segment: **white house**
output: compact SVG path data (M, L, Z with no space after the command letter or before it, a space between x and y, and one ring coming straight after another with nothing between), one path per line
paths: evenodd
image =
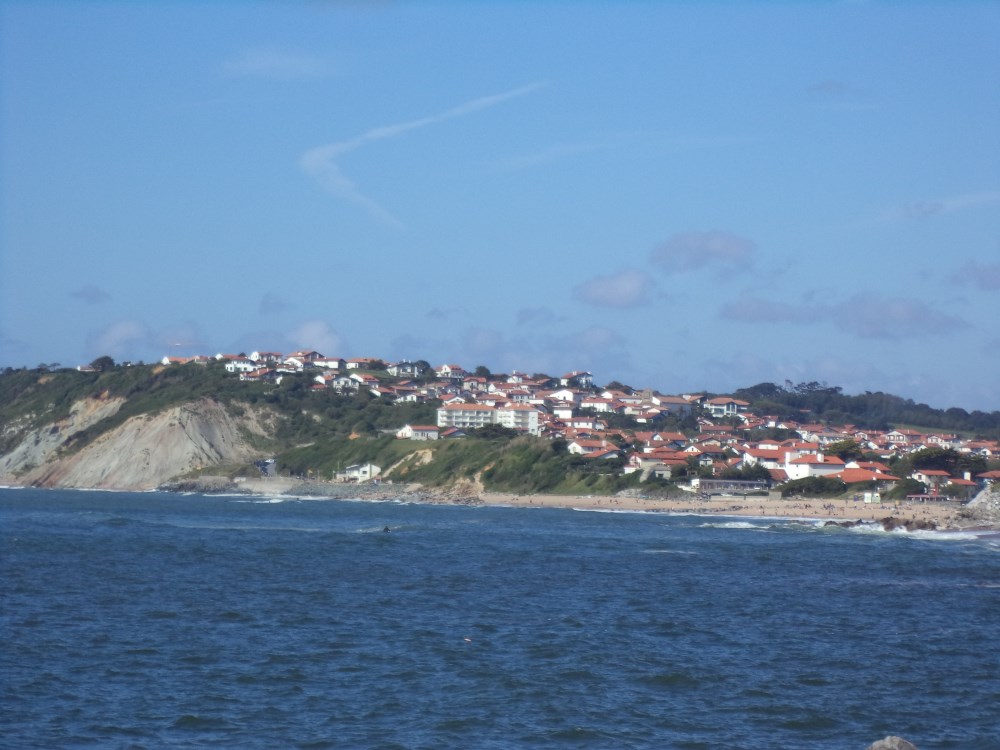
M336 481L347 482L359 482L368 481L377 477L381 474L382 468L374 464L368 463L348 466L343 472L336 473L335 477Z
M226 371L230 373L236 373L251 372L259 368L259 364L247 358L239 358L228 360L224 366Z
M248 356L252 361L260 363L279 362L282 360L282 355L277 352L272 352L254 351Z
M579 388L588 389L593 386L593 377L590 372L582 371L574 371L564 374L560 379L560 385L565 386L574 386Z
M718 417L735 416L745 411L749 406L750 403L730 397L718 397L710 399L704 403L704 407L708 410L713 417Z
M419 377L423 372L423 368L415 363L405 360L390 365L386 368L387 372L394 377L406 377L410 378Z
M467 375L466 371L460 366L455 364L445 364L435 369L435 375L440 379L461 380Z
M803 455L787 461L783 467L790 481L812 476L827 476L843 471L845 466L844 461L837 456L829 456L822 453Z
M439 437L439 428L435 426L421 425L406 425L396 432L396 438L422 441L437 440Z
M342 358L333 358L326 357L314 360L313 360L312 364L316 367L337 371L341 371L345 369L346 361Z

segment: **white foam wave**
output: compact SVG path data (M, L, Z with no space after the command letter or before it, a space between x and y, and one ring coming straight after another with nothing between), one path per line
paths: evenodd
M700 554L690 550L680 550L661 548L650 548L650 549L641 550L643 554L659 554L670 555L693 556Z
M699 527L708 528L742 529L763 530L765 527L746 521L726 521L728 522L708 523L703 523Z
M594 508L571 507L571 510L579 512L598 513L612 514L665 515L658 511L649 510L631 509Z

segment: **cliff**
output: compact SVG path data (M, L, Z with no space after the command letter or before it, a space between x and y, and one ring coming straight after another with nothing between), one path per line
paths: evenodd
M125 400L121 398L86 398L73 403L69 416L29 431L11 452L0 457L0 483L49 487L75 487L141 490L152 489L169 480L196 470L221 464L245 463L262 456L252 443L253 436L264 436L269 415L263 410L240 408L238 417L232 410L207 397L156 412L133 416L78 448L74 447L75 436L118 412Z

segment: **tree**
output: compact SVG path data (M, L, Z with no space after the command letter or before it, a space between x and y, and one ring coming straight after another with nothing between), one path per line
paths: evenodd
M90 367L91 367L100 372L102 372L113 369L115 366L115 362L111 356L105 355L97 358L90 363Z
M753 402L766 399L773 399L778 398L786 392L782 387L770 382L765 382L752 386L737 390L734 394L735 397L747 400Z
M846 440L837 441L828 445L825 450L826 453L837 456L846 462L862 457L863 453L862 447L854 439L844 439Z
M622 391L623 392L631 393L633 389L631 387L616 380L615 379L605 385L606 390Z
M482 427L468 430L466 435L473 437L484 439L503 439L507 440L512 439L520 435L517 430L496 424L489 424Z
M727 469L723 471L721 475L723 478L758 481L769 481L771 478L770 472L761 463L757 463L750 466L746 466L740 469Z
M488 379L491 377L491 371L487 367L483 365L478 365L474 371L474 375L477 377Z
M841 480L822 476L810 476L790 481L781 486L781 497L787 497L797 495L805 497L834 497L842 494L845 490L846 486Z

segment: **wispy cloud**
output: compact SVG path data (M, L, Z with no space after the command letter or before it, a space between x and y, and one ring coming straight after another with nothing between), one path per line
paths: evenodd
M276 314L284 312L294 308L294 305L278 295L271 292L266 292L261 298L258 309L261 314Z
M648 274L634 269L628 269L614 274L595 277L576 286L573 290L573 297L588 305L623 309L636 307L648 303L651 290L655 284Z
M935 216L949 214L968 209L1000 204L1000 191L988 191L984 192L962 194L941 198L915 200L890 210L884 214L884 218L891 219L923 219Z
M1000 263L981 263L974 261L969 261L951 276L951 282L959 284L972 286L985 291L995 291L1000 290Z
M545 86L542 81L500 93L477 98L436 114L405 122L373 128L355 137L313 148L303 153L299 160L299 166L308 175L316 180L327 190L337 196L360 206L376 219L394 226L402 226L401 222L390 212L373 199L365 195L341 169L338 160L345 155L371 143L398 137L408 132L465 116L494 107L509 100L529 94Z
M567 159L583 154L589 153L608 148L608 146L594 143L566 143L551 146L542 150L501 160L496 163L496 168L501 171L508 172L524 170Z
M803 325L826 321L834 327L854 336L867 339L900 339L945 335L969 327L968 323L959 317L940 311L925 301L917 298L888 297L875 293L859 293L846 300L818 305L807 303L797 305L749 296L722 306L719 312L721 318L744 323L785 323Z
M854 86L844 81L837 79L829 78L814 82L805 88L805 92L812 105L829 110L846 111L853 111L871 109L873 105L869 96Z
M315 350L327 356L337 356L344 346L344 339L328 322L321 320L313 320L303 322L287 333L287 337L298 350Z
M404 334L393 340L391 348L398 356L415 357L414 352L423 352L418 356L433 357L433 361L454 361L470 368L473 364L486 363L494 372L516 370L529 373L540 372L556 375L571 369L586 369L608 373L613 367L624 375L631 365L628 342L622 334L610 327L598 325L578 330L541 332L535 327L520 330L516 336L509 336L500 330L483 327L468 328L457 335L445 337Z
M563 321L564 317L556 314L550 307L541 306L541 307L522 308L517 311L516 316L516 324L519 326L530 326L534 327L558 323Z
M426 313L426 317L435 320L442 321L456 319L467 319L469 315L469 309L462 307L446 308L434 307Z
M720 318L749 323L790 323L801 324L813 322L820 317L821 311L810 305L794 305L786 302L753 297L746 297L727 303L720 309Z
M72 292L70 295L85 302L90 305L96 305L107 301L111 299L111 295L107 292L91 284L88 284Z
M831 312L834 324L845 331L863 338L892 339L945 335L969 326L965 321L936 309L922 299L900 297L886 298L869 294L859 294L833 308Z
M7 366L14 365L14 356L23 356L30 348L27 342L23 340L9 336L0 330L0 364Z
M717 231L679 233L675 235L653 250L650 256L651 262L669 274L695 271L710 267L724 274L733 270L749 268L753 263L756 247L752 241L726 232Z
M223 65L223 71L228 75L284 80L323 77L331 75L335 72L328 62L318 57L288 52L274 48L261 48L244 51Z
M117 359L124 357L128 358L134 356L134 351L147 349L150 343L151 335L149 330L143 323L133 320L121 320L89 335L87 339L85 348L88 356L102 356L107 355Z

